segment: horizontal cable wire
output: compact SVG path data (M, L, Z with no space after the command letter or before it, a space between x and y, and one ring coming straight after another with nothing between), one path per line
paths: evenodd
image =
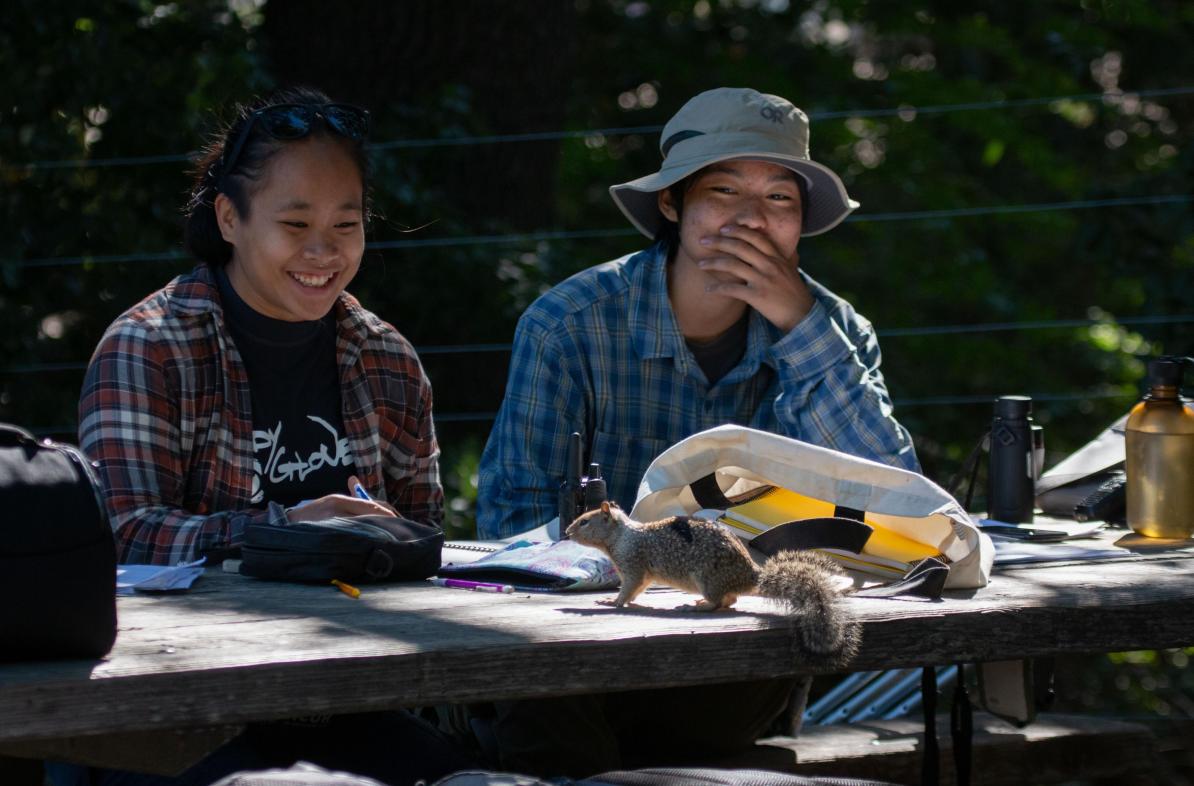
M660 133L664 125L643 125L639 126L604 128L587 130L572 130L477 136L470 136L450 138L435 138L400 140L370 144L370 149L377 150L404 149L449 146L460 146L533 141L553 141L604 136L620 136L638 134Z
M0 374L10 374L14 375L27 374L35 374L66 371L85 371L88 365L84 362L54 362L52 363L31 363L10 366L0 369Z
M461 422L487 422L496 420L497 412L481 412L459 413L450 412L443 414L434 414L433 418L436 423Z
M565 231L549 231L530 233L410 239L371 242L366 244L366 251L418 248L527 243L535 243L556 240L590 239L638 235L638 231L632 228ZM193 259L183 251L165 251L141 253L86 256L56 257L26 260L12 260L21 268L34 268L76 266L87 264L111 264L133 262L154 262Z
M942 114L957 111L976 111L994 109L1019 108L1052 104L1065 101L1084 102L1098 101L1121 102L1128 97L1139 98L1156 98L1194 94L1194 86L1107 93L1090 93L1045 97L1040 97L919 106L909 105L893 108L830 111L809 113L810 120L824 120L854 117L883 117L904 116L908 113L923 114Z
M1005 393L982 395L959 395L893 399L893 406L907 408L942 406L990 405ZM1076 402L1097 399L1134 399L1140 396L1140 391L1123 391L1097 390L1097 391L1073 393L1040 393L1026 394L1035 402L1048 402L1057 403ZM482 412L464 413L451 412L442 414L436 413L433 419L437 422L482 422L491 421L496 418L497 412Z
M471 344L449 345L434 345L416 348L416 353L421 357L476 353L507 352L512 351L512 343L502 344ZM10 374L14 375L69 371L85 371L88 366L87 362L52 362L50 363L37 363L21 364L0 368L0 374Z
M1000 394L939 396L915 398L893 398L893 404L898 407L906 407L974 405L981 404L990 405L1005 392ZM1140 391L1097 390L1088 392L1072 393L1039 393L1025 394L1035 402L1072 402L1096 399L1136 398L1140 396Z
M810 122L854 117L873 118L988 110L1033 107L1061 102L1122 101L1127 98L1153 98L1182 96L1194 93L1194 86L1107 93L1086 93L1055 96L916 106L910 104L892 108L859 109L808 112ZM370 149L381 150L480 145L537 141L554 141L602 136L622 136L636 134L653 134L662 131L663 125L641 125L581 130L570 130L396 140L372 143ZM192 151L187 153L143 156L63 160L45 160L2 165L2 170L44 170L131 166L192 161L199 153Z
M1153 315L1107 319L1072 319L963 324L883 329L875 331L882 338L986 333L1025 330L1038 330L1089 327L1101 325L1116 326L1181 324L1194 323L1194 315L1180 314L1176 315ZM450 345L431 345L414 348L420 357L440 355L502 353L512 351L513 345L509 343L474 343ZM51 362L22 364L0 368L0 373L13 375L65 371L83 371L88 367L86 362Z
M1145 196L1059 202L934 210L864 214L848 218L847 222L853 223L910 220L944 219L962 217L1002 214L1015 214L1123 206L1162 204L1182 204L1194 201L1194 195L1152 195Z
M898 398L893 400L894 406L906 408L929 406L991 405L1001 394L971 395L942 396L919 398ZM1035 402L1075 402L1096 399L1136 399L1141 393L1134 391L1129 392L1101 390L1083 393L1072 393L1056 394L1040 393L1026 394ZM496 419L497 412L458 412L436 413L432 416L436 423L470 423L489 422ZM57 434L73 434L77 430L75 425L68 426L31 428L27 429L36 436L47 436Z
M34 268L76 266L91 264L99 265L132 262L153 262L190 259L193 258L181 251L171 251L167 252L150 252L140 253L46 258L29 260L13 260L19 268Z
M420 356L451 354L501 352L508 352L512 350L512 343L485 343L481 344L438 345L416 348L416 353Z
M386 250L415 248L483 245L526 242L533 243L556 240L594 239L638 235L638 230L631 228L613 228L611 229L577 230L555 230L531 233L485 235L456 237L425 238L401 240L381 241L367 244L367 250Z
M993 394L959 395L893 399L893 405L905 408L932 406L990 405L1005 393ZM1097 391L1070 393L1038 393L1026 394L1035 402L1052 402L1056 403L1075 402L1096 399L1134 399L1140 396L1140 391L1095 390ZM438 422L474 422L489 421L496 418L497 412L458 413L450 412L443 414L435 414L434 419Z
M17 163L0 166L0 171L36 171L41 170L109 168L169 163L192 162L198 159L199 151L193 151L183 154L169 154L88 159L56 160L41 160L22 164Z
M1157 195L1044 203L852 215L845 220L847 224L871 222L937 220L988 215L1016 214L1126 206L1185 204L1194 202L1194 194ZM631 227L587 230L555 230L530 233L408 239L371 242L366 245L366 250L393 250L414 248L471 246L544 242L556 240L592 239L637 236L639 232ZM39 268L134 262L151 262L189 259L182 251L85 256L55 257L24 260L5 260L21 268Z
M877 334L882 338L967 333L976 333L1085 327L1091 327L1105 324L1113 327L1119 325L1141 325L1178 324L1194 322L1194 315L1180 314L1176 315L1160 315L1099 319L1073 319L1000 322L883 329L877 329Z

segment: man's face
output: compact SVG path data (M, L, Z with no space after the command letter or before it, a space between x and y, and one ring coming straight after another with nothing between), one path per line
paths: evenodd
M735 160L716 163L701 170L694 176L684 196L679 218L680 246L676 253L675 274L687 276L706 276L713 280L733 280L734 275L724 272L703 270L697 266L697 262L725 253L712 250L701 243L702 238L718 236L723 226L739 227L782 259L796 266L796 251L802 228L802 204L795 173L784 167L768 162L748 160ZM659 196L660 210L667 219L677 221L677 213L669 191L663 190Z

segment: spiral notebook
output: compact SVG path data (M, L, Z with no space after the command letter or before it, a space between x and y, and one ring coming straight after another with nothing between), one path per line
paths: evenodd
M441 565L459 565L472 563L490 554L500 551L509 544L500 541L463 540L454 540L444 542L441 552Z
M505 584L521 591L548 591L552 592L615 589L619 584L619 577L609 558L599 550L568 540L553 542L519 540L511 543L471 541L445 543L439 576ZM481 550L490 547L494 549L487 554Z

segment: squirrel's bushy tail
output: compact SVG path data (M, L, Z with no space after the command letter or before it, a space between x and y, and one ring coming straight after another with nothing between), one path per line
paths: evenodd
M859 625L849 618L840 601L840 593L832 578L841 572L832 560L818 553L809 551L782 551L771 557L759 570L757 588L758 595L783 602L800 627L804 646L811 654L828 657L835 662L844 662L852 658L857 649L859 637Z

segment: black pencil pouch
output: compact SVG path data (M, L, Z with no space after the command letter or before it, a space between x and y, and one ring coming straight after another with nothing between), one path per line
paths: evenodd
M266 579L301 582L325 582L335 579L355 583L420 580L432 575L439 569L444 535L438 526L393 516L367 515L279 525L251 525L246 527L240 574Z

